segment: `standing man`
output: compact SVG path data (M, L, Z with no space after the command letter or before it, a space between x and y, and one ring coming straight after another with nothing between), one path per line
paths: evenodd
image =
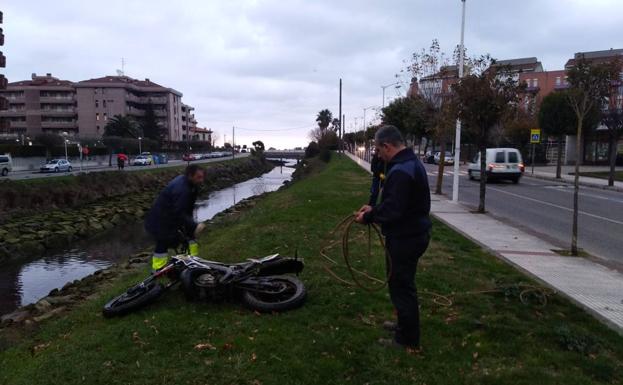
M192 164L187 167L184 174L176 177L164 188L157 198L145 220L145 229L155 240L156 244L152 260L152 271L158 270L168 263L168 249L177 247L182 241L179 231L192 240L190 244L190 255L198 255L198 246L194 240L205 227L203 223L196 223L193 216L193 212L198 192L199 186L205 182L205 170L198 165Z
M385 322L384 327L395 332L392 340L380 339L381 344L389 346L399 346L417 349L420 343L419 307L415 282L415 277L418 260L427 249L430 238L431 221L429 217L430 207L430 193L426 171L420 161L411 149L406 148L402 136L396 127L387 125L380 127L375 136L375 145L378 155L387 165L387 174L381 194L381 201L377 206L364 205L357 214L356 221L363 224L376 223L381 225L382 231L386 238L386 249L391 266L388 284L390 296L397 313L398 323Z

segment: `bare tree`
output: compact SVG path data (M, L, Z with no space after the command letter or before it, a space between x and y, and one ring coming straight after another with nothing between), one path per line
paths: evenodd
M611 91L611 81L619 75L620 71L620 62L616 61L608 63L591 63L582 56L577 58L574 66L570 68L567 72L568 81L570 85L568 92L568 101L576 115L577 124L576 139L576 158L574 172L573 222L572 229L571 254L577 256L578 218L579 176L579 172L582 137L583 133L583 124L587 116L595 107L599 107L605 98L609 96Z

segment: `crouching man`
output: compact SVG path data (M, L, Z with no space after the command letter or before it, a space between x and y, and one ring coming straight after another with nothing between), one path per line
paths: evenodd
M194 240L205 227L204 223L196 223L193 216L193 212L200 185L204 184L205 176L205 170L197 165L189 165L186 169L184 175L180 175L174 178L160 193L149 212L145 220L145 229L154 239L156 244L152 260L152 271L158 270L168 263L168 250L178 247L182 240L178 231L182 231L187 238L191 239L189 251L191 255L198 255L198 246Z
M425 168L411 149L406 148L402 136L396 127L387 125L380 128L375 135L375 145L378 155L387 165L387 173L381 195L381 201L377 206L364 205L357 214L356 221L363 224L376 223L380 224L386 239L386 251L391 264L388 286L391 299L397 313L397 323L386 322L384 327L395 331L393 340L382 339L378 341L385 345L400 346L417 349L420 343L420 325L419 308L415 280L417 262L429 246L431 223L429 218L430 206L430 192Z

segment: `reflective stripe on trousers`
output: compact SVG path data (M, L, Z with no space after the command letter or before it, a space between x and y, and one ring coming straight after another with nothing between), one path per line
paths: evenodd
M155 271L160 269L165 266L168 262L169 257L166 253L162 254L158 253L155 253L152 257L152 270Z

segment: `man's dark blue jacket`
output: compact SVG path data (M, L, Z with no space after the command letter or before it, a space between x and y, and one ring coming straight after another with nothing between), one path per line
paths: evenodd
M177 231L181 229L189 234L193 233L197 225L193 217L193 211L198 192L197 187L190 182L185 175L180 175L173 179L160 193L147 216L145 220L145 229L153 236L158 239L166 239L177 238Z
M430 210L430 193L426 171L423 165L411 149L406 148L395 155L389 162L381 196L381 203L377 205L369 212L364 215L364 222L369 223L379 223L382 227L383 234L388 237L401 237L418 235L430 231L431 223L429 216Z

